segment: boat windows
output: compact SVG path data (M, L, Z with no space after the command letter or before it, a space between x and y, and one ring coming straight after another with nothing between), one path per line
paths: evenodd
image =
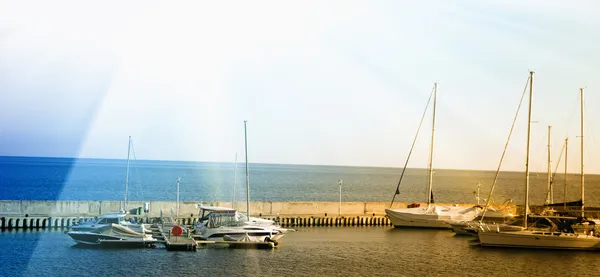
M119 224L120 220L121 219L123 218L103 218L96 223L98 224Z
M236 226L240 226L244 223L238 220L235 213L210 213L209 218L207 226L209 228L217 228L223 226L229 226L227 227Z

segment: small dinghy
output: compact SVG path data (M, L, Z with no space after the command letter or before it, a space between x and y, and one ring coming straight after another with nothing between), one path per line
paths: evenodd
M258 237L251 236L245 233L243 235L236 237L229 235L223 236L223 241L229 242L230 248L252 248L267 249L271 249L277 247L278 243L277 241L273 240L269 237L266 237L263 241Z

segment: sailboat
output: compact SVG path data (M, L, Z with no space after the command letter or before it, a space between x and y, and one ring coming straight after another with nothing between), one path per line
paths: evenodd
M410 227L433 228L451 229L450 221L469 221L477 217L481 208L477 206L469 207L445 206L435 205L434 203L432 187L433 183L433 171L432 164L433 156L435 127L437 92L437 83L435 83L433 90L433 109L432 124L431 141L429 157L429 166L428 171L429 175L428 182L427 206L421 207L417 204L403 209L385 209L386 214L395 227ZM397 187L396 194L400 193Z
M231 208L219 207L214 207L198 205L196 206L202 210L202 215L197 224L195 230L196 234L199 234L202 240L214 240L219 241L223 240L232 241L258 241L273 242L284 236L290 229L286 229L275 225L273 221L254 218L250 217L249 190L249 178L248 163L247 144L246 121L244 121L245 139L246 173L246 214L245 216Z
M529 167L531 127L531 110L532 96L533 72L530 72L529 83L529 102L528 123L527 140L525 178L525 210L523 222L523 230L519 231L506 231L495 229L479 230L478 237L481 246L505 247L532 248L562 249L569 250L596 250L600 248L600 237L593 235L593 233L583 234L578 234L573 232L532 230L528 228L527 219L529 215ZM584 217L584 185L583 162L583 89L580 89L581 97L581 197L581 216ZM545 217L543 216L531 216L534 217Z

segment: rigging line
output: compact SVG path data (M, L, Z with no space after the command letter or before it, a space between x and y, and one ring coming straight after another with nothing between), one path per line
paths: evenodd
M397 185L397 187L390 205L390 209L391 208L397 195L399 194L399 188L407 167L410 158L415 145L422 125L432 97L435 89L435 87L432 89L430 94L424 111L417 129L417 131L413 141L409 152L403 169Z
M483 212L481 216L480 223L482 223L486 212L490 204L493 192L496 185L497 181L500 171L501 166L507 150L518 116L521 107L526 94L529 83L531 76L531 74L527 79L517 110L513 120L505 146L501 156L499 164L496 172L494 178Z
M575 116L577 113L579 105L579 99L580 95L578 94L575 102L572 108L571 116L567 122L567 125L565 137L568 136L569 133L572 126L573 120ZM584 104L585 106L585 103Z
M592 149L594 151L590 151L592 152L592 156L597 156L593 154L598 152L598 150L596 146L598 145L595 134L592 127L592 124L588 124L588 130L587 130L589 135L594 143L591 145L593 146Z
M585 124L587 128L587 130L586 130L589 135L594 143L592 148L596 149L597 143L594 131L593 130L593 125L588 122L587 119ZM589 118L590 118L590 113L587 107L588 107L588 103L586 102L584 102L584 115L586 119Z
M554 171L551 175L550 182L551 186L550 186L552 189L552 184L554 184L554 180L557 173L558 168L565 149L566 144L564 142L563 144L563 148L562 146L561 151L558 159L556 163ZM549 198L550 191L547 191L545 200ZM551 203L546 203L549 204Z
M139 186L139 191L141 195L141 200L145 199L144 198L143 195L143 191L141 183L139 179L138 169L137 165L134 170L135 170L135 175L136 181ZM132 139L131 144L131 148L133 156L134 161L138 162L137 161L137 158L135 152L133 141Z
M546 159L547 155L547 146L544 142L548 141L547 140L547 133L545 133L536 144L531 144L536 146L532 146L534 151L531 151L533 157L537 156L536 155L536 154L540 156L540 159L534 159L534 161L530 161L531 166L532 165L534 164L538 165L538 160L541 161Z

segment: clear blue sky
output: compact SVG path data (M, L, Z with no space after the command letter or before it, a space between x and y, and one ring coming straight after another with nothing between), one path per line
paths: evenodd
M149 1L0 1L0 155L114 158L126 158L127 136L132 135L138 159L233 161L236 151L243 160L243 120L248 120L250 162L402 167L434 80L439 82L438 108L434 168L496 169L529 69L535 72L532 143L532 169L546 170L546 125L553 125L553 161L557 160L565 136L570 136L570 171L578 172L578 88L586 86L586 171L600 173L600 108L600 52L600 19L597 15L600 5L593 1L514 1L293 1L239 1L234 4L221 1L159 2ZM524 170L526 111L522 112L503 169ZM427 167L430 121L429 115L411 162L410 167Z

